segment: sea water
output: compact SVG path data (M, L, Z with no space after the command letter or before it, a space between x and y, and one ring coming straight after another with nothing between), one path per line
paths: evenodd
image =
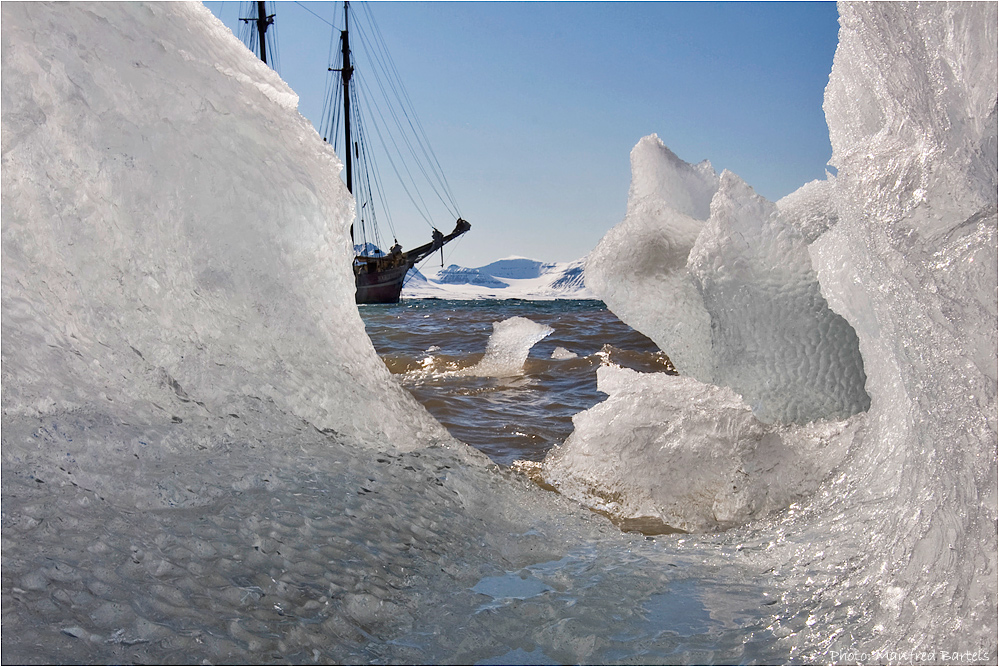
M395 377L458 439L477 448L499 464L508 466L515 460L540 461L553 445L563 442L572 431L572 416L607 398L596 387L596 369L603 364L614 364L645 372L674 372L669 358L651 340L622 322L597 300L457 300L413 299L390 305L365 305L358 308L375 348ZM511 352L511 360L484 372L468 372L480 366L490 344ZM494 335L494 325L513 320L507 336ZM529 322L551 329L538 341Z

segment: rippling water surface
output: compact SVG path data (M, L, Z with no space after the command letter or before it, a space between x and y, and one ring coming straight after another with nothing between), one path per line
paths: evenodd
M366 305L359 308L375 348L391 370L414 395L457 438L481 450L498 463L508 465L516 459L541 460L552 446L563 441L572 432L572 416L606 398L596 387L596 368L603 363L612 363L642 371L673 371L668 358L651 340L621 322L598 300L527 301L523 300L470 301L412 300L393 305ZM490 376L462 374L481 360L493 331L493 323L519 316L552 328L552 333L533 346L522 370Z

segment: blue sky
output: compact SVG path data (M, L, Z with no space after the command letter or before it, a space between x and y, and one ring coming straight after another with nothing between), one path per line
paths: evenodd
M655 132L681 158L692 163L708 158L717 171L733 170L762 195L774 201L812 180L824 177L831 150L821 104L838 38L837 10L833 2L714 3L710 2L518 2L375 2L369 6L455 195L462 216L472 222L472 231L447 249L445 261L476 267L513 254L554 262L582 258L625 213L630 176L629 152L641 137ZM342 5L330 2L275 2L279 73L299 95L301 113L318 125L322 114L333 23L342 25ZM407 247L427 241L428 226L392 205L399 240ZM239 35L240 2L204 2L209 9ZM448 232L454 221L443 216L437 226Z

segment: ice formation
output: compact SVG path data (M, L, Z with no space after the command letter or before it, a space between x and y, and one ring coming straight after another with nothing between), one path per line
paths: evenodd
M803 189L800 203L779 207L762 198L730 171L717 177L708 162L690 166L676 156L654 135L642 139L632 152L633 179L626 218L603 238L586 264L586 283L625 321L650 336L671 356L678 371L704 382L730 387L744 398L763 421L804 423L819 418L844 418L868 407L863 366L855 333L844 319L827 308L808 254L807 242L828 220L827 188L815 184Z
M582 569L614 566L578 551L591 539L621 540L604 527L488 466L488 460L456 442L392 379L367 337L353 301L349 238L351 201L338 176L340 161L294 108L294 94L199 3L102 3L64 5L2 4L2 300L3 662L177 663L320 662L476 662L525 646L515 609L473 617L485 596L472 590L481 579L565 558ZM585 624L568 633L538 626L527 648L577 663L598 651ZM584 599L562 587L536 604L552 609ZM630 600L636 609L665 583L655 572ZM625 586L611 581L593 600L596 608ZM554 512L570 531L542 517Z
M935 637L963 636L995 649L996 626L997 474L997 29L997 6L993 3L937 3L926 5L842 5L840 39L824 103L837 175L832 191L838 222L809 247L828 301L858 332L872 401L863 446L857 447L849 477L836 491L867 511L868 531L885 537L863 565L872 578L883 616L895 625Z
M556 663L600 663L638 654L653 662L688 654L697 644L645 623L647 604L672 594L679 578L699 578L697 548L670 554L505 471L456 442L393 380L370 346L354 305L348 234L351 202L338 178L339 160L294 109L294 94L198 3L3 3L2 10L2 493L2 650L4 663L464 663L502 661L513 654ZM675 592L685 605L695 590L702 608L753 609L765 593L760 582L747 583L740 570L735 586L705 581ZM725 656L744 656L743 627L721 621L730 638L709 649ZM542 582L531 598L514 588L517 579ZM777 659L785 651L772 645L755 654Z
M599 296L621 320L650 336L670 357L680 371L709 382L712 364L708 345L711 328L710 319L696 287L686 274L687 258L710 212L711 199L718 188L718 178L709 162L688 165L670 151L654 134L639 141L631 153L633 177L625 220L609 231L588 257L584 274L587 287Z
M858 333L872 401L833 480L785 513L720 534L653 540L622 533L602 519L493 466L455 442L394 382L372 349L353 305L349 239L350 200L336 176L340 161L294 110L294 94L200 5L172 3L2 3L2 551L3 659L12 663L493 663L520 659L556 663L829 663L832 651L966 647L994 662L996 652L996 293L996 9L994 5L843 5L841 42L826 102L839 177L777 206L793 212L826 298ZM670 164L687 199L651 171L635 182L650 222L658 202L677 197L669 235L629 218L650 254L621 256L647 267L655 279L610 281L622 300L637 299L685 267L719 185L709 168ZM746 407L730 410L752 433L780 432L782 445L837 454L841 441L822 442L822 425L791 442L784 435L800 427L756 425ZM679 326L710 335L710 320L694 283L677 286ZM664 405L670 392L658 384L636 400L628 419L645 429L641 405ZM623 397L641 384L609 368L603 386ZM653 474L649 458L622 461L618 473ZM712 361L697 345L686 351L686 369ZM621 441L638 441L630 430L594 423ZM732 443L744 467L766 460ZM678 424L698 424L695 414L662 415ZM696 385L707 396L733 394Z
M318 428L371 444L449 438L403 389L391 389L355 308L329 296L353 285L343 260L351 252L340 237L352 214L350 200L335 176L339 162L331 148L314 144L314 129L295 111L296 96L271 69L249 59L225 27L211 21L201 41L167 30L143 46L130 38L144 13L168 11L147 6L100 31L111 7L89 6L79 12L85 28L70 28L77 14L13 7L4 56L3 293L4 417L42 417L57 412L98 413L135 424L196 423L219 435L234 422L249 425L273 412L293 414ZM60 38L88 30L104 35L92 52L78 45L62 58ZM294 184L272 193L258 186L269 172L294 172ZM26 37L33 29L54 37L37 47ZM206 9L176 7L187 23ZM172 78L165 73L183 66L187 79ZM378 420L359 417L382 412Z
M688 377L639 372L607 364L598 369L598 388L610 398L573 418L575 430L565 444L549 453L540 468L543 479L563 493L615 518L691 533L729 528L808 497L846 453L857 424L836 422L782 427L763 424L731 389L704 384Z
M733 175L723 174L706 223L684 211L705 190L688 187L701 168L680 163L654 138L643 139L632 153L635 174L626 220L606 236L587 264L587 282L621 318L655 339L683 373L737 389L758 414L796 418L839 417L867 406L847 456L808 503L804 513L788 511L771 546L787 562L789 587L802 586L794 601L813 608L799 639L832 647L857 646L858 641L900 642L936 654L954 639L994 659L996 643L997 239L997 9L993 3L869 4L840 4L840 41L824 101L837 175L805 186L775 205L763 201ZM596 506L602 499L668 520L671 508L686 497L678 459L725 451L724 462L710 461L709 472L730 472L741 435L724 447L718 438L730 422L731 398L720 389L704 408L674 400L658 420L656 411L679 381L665 377L644 379L645 394L629 402L633 387L610 381L608 403L631 407L632 431L609 433L594 409L577 417L577 431L547 465L554 480ZM805 349L790 356L807 364L787 363L774 348L784 327ZM672 429L684 423L708 424L702 432L686 433L681 452L673 453ZM655 179L667 181L659 191L685 191L673 207L649 194ZM686 512L692 523L718 500L710 495ZM739 364L763 359L755 375ZM792 395L775 385L791 379ZM767 295L787 298L787 303L767 303ZM787 465L788 451L769 460ZM803 444L789 439L792 458ZM657 248L632 252L633 247L653 243ZM862 367L850 347L862 352Z
M551 327L534 322L530 319L518 316L499 322L493 322L493 332L488 341L484 357L474 366L464 371L465 374L491 377L508 377L522 373L525 362L533 346L554 331Z

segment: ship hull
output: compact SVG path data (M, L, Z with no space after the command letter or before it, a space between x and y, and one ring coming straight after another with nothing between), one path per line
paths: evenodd
M398 303L408 270L446 244L470 230L470 224L459 217L453 232L445 236L435 229L432 241L407 252L403 252L397 245L389 255L359 255L355 257L353 265L355 277L355 300L356 304Z
M355 295L355 303L362 304L395 303L399 302L402 288L409 268L408 264L361 273L355 273L356 290Z

